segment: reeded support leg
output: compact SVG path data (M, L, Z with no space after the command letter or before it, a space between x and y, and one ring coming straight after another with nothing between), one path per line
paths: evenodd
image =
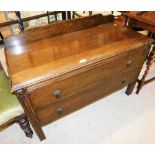
M24 116L20 117L20 119L18 121L19 124L21 128L25 133L26 136L32 138L33 134L33 132L30 126L28 119Z
M136 82L135 80L134 82L130 83L127 88L126 93L127 95L131 95L135 86Z
M147 61L146 65L147 63L147 66L143 76L141 80L138 81L138 84L136 94L140 94L139 93L145 83L145 80L148 74L150 69L154 62L155 58L155 48L154 50L155 44L153 44L151 48L151 51L148 57Z
M36 116L32 107L31 108L31 103L29 97L27 93L27 90L23 88L23 89L17 91L16 94L17 97L23 107L26 114L29 119L29 121L30 121L33 128L41 141L45 139L46 139L45 135L41 126L40 125L38 120Z

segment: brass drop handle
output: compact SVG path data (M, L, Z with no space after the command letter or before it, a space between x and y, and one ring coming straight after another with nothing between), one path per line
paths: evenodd
M133 62L132 60L129 60L127 64L127 66L128 68L132 66Z
M62 108L60 107L58 107L57 110L56 110L59 115L62 115L64 112Z
M60 98L60 95L62 91L63 90L57 89L53 92L53 96L57 97L56 98L56 99Z

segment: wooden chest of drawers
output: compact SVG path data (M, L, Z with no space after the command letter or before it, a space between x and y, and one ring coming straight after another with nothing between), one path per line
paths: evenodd
M33 127L41 140L45 139L45 136L41 127L52 122L85 106L128 85L126 93L131 94L137 79L148 53L151 40L142 35L123 27L116 26L112 23L104 24L108 21L101 15L95 15L97 16L88 17L54 24L29 30L25 33L10 37L5 40L5 51L10 79L12 86L12 90L17 96L25 111L28 116ZM108 17L109 21L113 18Z

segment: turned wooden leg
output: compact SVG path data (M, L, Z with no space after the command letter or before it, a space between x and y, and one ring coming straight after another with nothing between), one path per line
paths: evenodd
M17 17L19 25L19 27L22 33L24 30L24 25L22 20L20 11L15 11L15 13Z
M128 17L126 16L124 16L124 26L127 26L128 21Z
M0 39L1 37L0 41L0 45L5 43L4 42L4 40L3 42L4 38L1 32L0 33Z
M25 133L26 136L32 138L33 134L33 132L31 128L28 120L27 117L23 116L19 118L18 122L21 128Z
M155 44L153 44L151 48L152 48L147 60L147 64L146 62L147 66L143 76L141 80L138 81L138 84L136 94L140 94L139 93L145 83L145 80L148 74L150 69L154 62L155 56L155 48L154 50Z
M127 95L131 95L135 86L135 85L137 81L133 81L135 82L130 83L127 88L126 93Z

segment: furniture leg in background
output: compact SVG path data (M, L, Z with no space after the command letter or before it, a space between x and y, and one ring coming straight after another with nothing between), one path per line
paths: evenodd
M67 17L69 21L71 18L71 11L67 11Z
M93 13L93 11L89 11L89 15L90 17Z
M21 16L20 11L15 11L15 13L17 17L19 25L19 27L22 33L24 30L24 26Z
M138 80L138 84L136 94L139 94L140 91L144 85L151 82L155 80L155 77L152 78L146 81L145 80L151 68L151 67L153 64L155 60L155 43L153 43L151 48L150 53L147 59L147 66L143 76L141 80Z
M47 13L48 24L53 22L58 21L58 19L57 14L60 12L57 11L52 12L54 13L54 19L55 17L54 21L51 21L50 18L50 12L48 10Z
M137 81L137 80L133 82L128 85L126 92L127 95L131 95L135 86L135 85Z
M31 138L33 137L33 132L31 128L28 120L26 116L24 115L26 114L22 114L22 115L15 117L11 119L3 124L0 125L0 131L1 131L6 128L15 123L19 124L20 128L22 129L26 136L26 137Z
M62 11L62 20L70 20L71 18L71 11Z
M66 16L66 11L62 11L62 20L66 20L67 19Z
M29 121L28 121L27 117L24 116L20 116L18 120L16 121L20 124L19 125L23 131L24 131L26 136L32 138L33 134L33 132L30 127Z
M1 40L0 41L0 45L4 44L4 40L3 42L4 38L1 32L0 31L0 36Z
M137 82L138 77L141 71L142 70L140 70L137 75L135 80L133 82L129 83L127 88L126 93L127 95L131 95L135 86ZM145 54L145 59L144 62L146 59L148 54L146 56ZM142 69L143 65L143 63L141 67ZM146 50L149 51L147 53L150 51Z
M155 18L155 12L153 11L132 11L128 13L124 12L123 15L125 18L125 24L123 25L127 26L132 29L136 31L144 30L148 30L149 33L148 36L154 39L155 29L155 23L153 19ZM150 50L149 54L147 58L147 66L143 76L141 80L138 79L137 81L138 83L136 94L139 94L140 91L144 85L149 83L155 80L155 77L152 78L148 80L146 80L146 78L155 60L155 43L153 43Z

